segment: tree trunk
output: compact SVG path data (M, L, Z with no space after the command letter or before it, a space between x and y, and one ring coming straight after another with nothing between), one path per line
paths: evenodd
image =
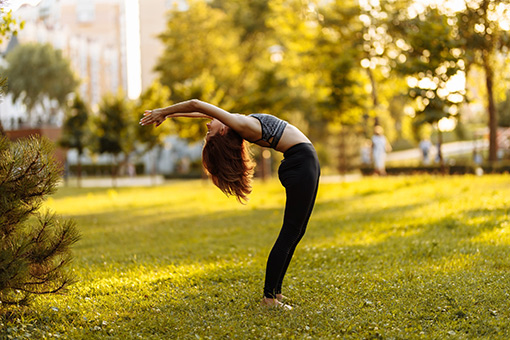
M497 114L494 101L493 86L493 71L489 54L486 52L483 59L486 79L487 96L487 100L489 119L489 164L491 168L492 168L497 160L497 151L498 147L497 142Z
M77 171L77 184L80 189L81 187L82 169L81 156L82 154L80 153L78 153Z
M371 86L372 87L371 94L374 109L376 109L379 105L379 101L378 96L375 79L373 75L373 73L369 66L367 69L366 68L368 74Z
M116 188L117 186L117 177L119 165L118 166L117 154L113 154L112 156L113 160L111 169L112 181L112 187Z
M6 133L0 120L0 136L6 136Z
M438 158L440 165L440 170L441 174L445 175L446 173L446 169L443 156L442 149L443 140L442 131L438 129L438 143L437 148Z

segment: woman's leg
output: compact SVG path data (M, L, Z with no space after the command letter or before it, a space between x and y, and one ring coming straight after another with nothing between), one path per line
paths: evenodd
M297 240L295 241L290 250L280 276L278 283L276 287L276 294L281 296L282 290L282 286L283 280L296 248L298 244L304 235L306 230L306 228L314 206L318 188L318 179L315 187L315 191L312 195L312 200L310 205L308 211L307 215L303 221L303 225L301 229L301 233L299 235ZM287 203L289 199L289 195L287 193Z
M286 189L286 194L287 198L283 225L279 235L270 253L267 264L264 291L265 298L276 298L276 294L281 294L281 284L295 249L305 232L306 228L316 197L320 170L316 158L309 158L307 159L289 162L281 166L279 175L282 183Z

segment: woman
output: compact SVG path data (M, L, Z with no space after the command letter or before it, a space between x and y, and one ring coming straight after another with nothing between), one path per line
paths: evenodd
M140 121L141 125L155 124L159 127L166 118L180 117L203 118L212 119L207 125L208 130L202 154L203 165L215 185L228 195L235 195L239 201L247 201L247 196L251 191L251 179L253 168L244 140L266 147L270 147L285 154L278 171L279 178L286 191L286 204L283 225L279 235L270 253L267 263L262 306L292 308L280 301L284 299L281 291L282 282L295 249L305 232L308 221L313 208L317 192L320 173L320 168L317 155L309 139L299 130L290 124L271 115L261 114L242 115L230 113L211 104L196 100L190 100L162 108L146 111Z
M374 134L372 137L372 149L374 166L374 170L375 174L383 176L387 175L386 174L385 165L386 157L386 153L391 151L391 145L387 141L386 137L384 135L384 131L382 127L377 124L374 128Z

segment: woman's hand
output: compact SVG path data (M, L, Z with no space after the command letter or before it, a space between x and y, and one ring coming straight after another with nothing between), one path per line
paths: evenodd
M152 110L146 110L143 115L139 123L143 126L152 124L156 124L156 128L157 127L163 123L167 116L167 114L162 110L164 109L156 109Z

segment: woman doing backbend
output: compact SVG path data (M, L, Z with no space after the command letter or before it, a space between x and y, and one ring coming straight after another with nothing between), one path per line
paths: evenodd
M247 200L247 196L251 191L251 179L253 172L252 162L246 148L245 140L260 146L272 148L284 154L284 158L278 170L279 179L286 190L286 202L283 223L280 233L268 257L262 305L290 309L291 307L282 303L282 282L296 247L305 232L316 199L320 173L320 168L316 152L309 139L296 127L274 116L266 114L241 115L228 112L211 104L197 100L190 100L166 107L146 111L140 121L141 125L155 124L159 126L166 118L183 117L212 119L207 125L208 130L202 154L203 165L215 185L227 195L235 195L239 201Z

